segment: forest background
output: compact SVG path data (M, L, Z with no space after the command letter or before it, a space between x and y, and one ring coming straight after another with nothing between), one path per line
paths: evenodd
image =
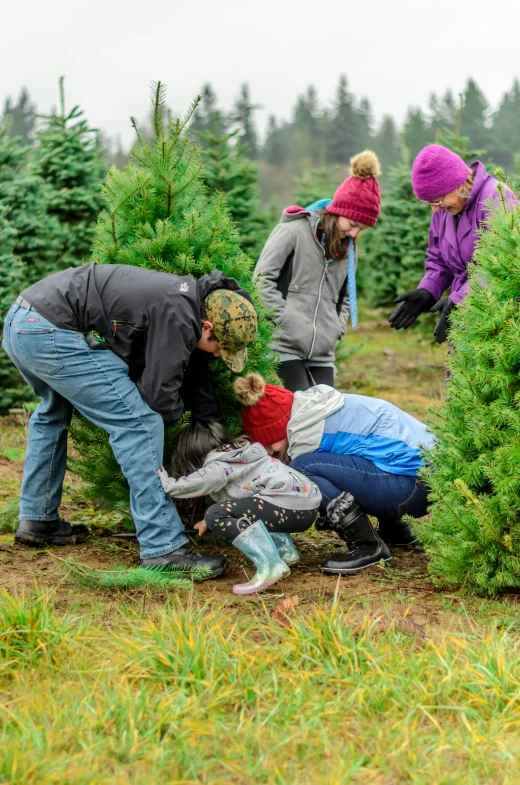
M375 150L382 164L382 212L376 228L361 237L358 291L368 307L390 307L396 295L416 286L421 277L431 209L414 198L410 183L411 163L420 148L435 141L452 148L469 162L479 157L492 173L498 166L514 181L520 178L520 82L516 78L493 108L475 80L470 78L458 96L449 89L441 95L431 92L425 108L410 106L401 127L389 114L376 123L370 99L352 94L345 74L338 78L333 103L323 103L312 84L297 98L288 121L270 115L263 137L255 118L259 109L247 83L243 83L230 110L222 110L215 88L208 82L200 88L200 100L190 123L190 136L199 148L203 167L202 176L209 191L224 193L232 219L240 232L240 248L255 262L284 205L296 203L304 206L320 198L331 197L339 183L347 176L351 156L367 147ZM131 151L99 129L91 128L81 109L68 99L63 78L56 90L56 108L41 116L27 86L16 96L4 97L0 131L0 304L3 312L25 286L59 269L84 263L90 256L97 217L104 204L100 188L112 163L120 169L130 160ZM5 355L0 355L0 414L27 401L27 389ZM143 122L141 134L152 134Z

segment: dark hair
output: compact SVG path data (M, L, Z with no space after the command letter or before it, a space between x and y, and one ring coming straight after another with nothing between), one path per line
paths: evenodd
M328 259L341 260L346 259L350 237L341 238L339 233L338 224L338 216L321 210L318 232L318 236L321 242L324 233L325 237L325 254Z
M214 421L203 422L195 421L182 429L173 447L171 473L176 478L189 474L202 468L207 455L214 450L226 451L240 448L248 442L245 436L235 439L231 438L221 423Z

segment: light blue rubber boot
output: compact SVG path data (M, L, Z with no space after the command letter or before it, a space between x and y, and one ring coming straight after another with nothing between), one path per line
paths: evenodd
M255 576L247 583L233 585L233 593L239 595L248 595L261 591L275 583L283 577L290 574L290 569L280 557L273 539L262 521L259 520L249 526L233 540L233 544L252 561L257 569Z
M290 534L285 532L269 532L276 546L279 555L287 565L293 565L299 561L300 557Z

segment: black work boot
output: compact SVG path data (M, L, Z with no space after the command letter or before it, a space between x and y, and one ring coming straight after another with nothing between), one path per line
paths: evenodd
M355 501L351 494L343 493L329 504L327 508L327 516L331 523L331 527L347 544L348 550L337 554L324 561L321 566L322 571L329 574L354 574L364 569L377 565L380 561L389 562L392 557L386 545L375 531L367 515Z
M380 522L377 532L380 537L387 545L391 545L395 547L406 547L417 548L421 547L421 543L419 537L413 533L410 524L404 521L400 520L393 523L384 523Z
M140 568L152 568L170 571L185 571L188 578L190 572L195 573L203 568L209 569L209 574L204 576L203 579L207 579L216 578L224 572L228 565L227 561L224 556L204 553L192 551L185 547L181 547L176 550L162 556L150 558L140 559Z
M56 545L60 546L79 543L83 541L88 537L89 531L87 526L84 524L71 523L61 518L52 521L30 520L20 520L15 536L15 541L25 545L39 547Z

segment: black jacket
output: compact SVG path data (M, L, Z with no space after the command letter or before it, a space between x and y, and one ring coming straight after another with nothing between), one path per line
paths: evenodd
M190 400L185 405L196 415L193 385L201 385L201 406L206 416L198 419L210 419L211 409L216 414L207 366L208 354L196 350L196 343L200 339L202 323L200 309L201 300L212 291L219 288L239 290L238 282L217 270L196 280L191 276L179 276L127 265L101 265L90 264L56 273L36 283L22 292L25 299L43 316L57 327L84 333L94 330L105 338L107 347L128 363L131 378L135 381L144 400L155 411L161 414L166 424L177 422L183 411L183 391ZM240 290L241 294L250 299L248 293Z

